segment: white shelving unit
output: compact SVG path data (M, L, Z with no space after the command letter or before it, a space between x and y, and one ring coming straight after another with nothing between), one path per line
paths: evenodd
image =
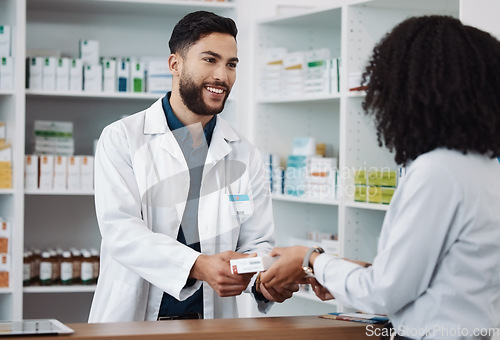
M53 317L65 322L86 322L94 286L22 287L22 258L24 246L99 247L100 239L95 216L92 192L25 191L23 187L24 155L31 152L31 139L34 119L69 120L74 123L76 154L89 154L93 153L93 143L104 126L121 117L142 110L160 96L147 94L62 93L25 90L24 85L27 49L56 50L67 56L77 56L79 39L99 40L101 56L168 56L168 36L175 23L187 12L203 9L238 19L238 38L240 62L237 83L222 115L249 137L260 149L287 156L293 136L314 136L317 141L328 143L327 155L338 157L341 169L369 166L395 166L389 153L378 147L371 118L364 116L361 107L364 94L347 92L346 74L361 71L374 44L395 24L408 16L429 13L462 16L463 8L486 12L491 4L481 7L473 0L316 0L305 3L300 0L234 0L226 3L168 0L0 0L0 24L10 25L12 30L15 82L13 90L0 90L0 120L7 122L7 139L13 146L13 189L0 189L0 215L12 222L11 272L9 288L0 288L0 319ZM354 202L346 196L330 201L274 196L274 206L278 244L284 245L289 236L302 237L311 230L339 233L341 255L370 262L375 255L377 239L387 206ZM296 98L259 98L258 93L257 65L261 49L278 46L298 50L328 47L333 55L342 59L341 92L333 95ZM319 314L341 308L336 302L322 302L309 293L300 292L294 298L273 307L270 315ZM322 8L309 10L313 6Z
M375 0L370 1L345 1L336 7L328 7L306 11L293 15L260 20L257 24L255 74L259 74L259 68L262 63L258 57L266 48L281 47L291 52L325 48L329 48L333 58L341 58L341 78L340 93L322 97L265 98L259 97L258 78L254 90L257 97L254 107L255 115L253 130L254 141L260 149L280 155L283 163L291 150L292 138L298 136L314 136L317 143L327 143L327 156L338 158L339 163L341 186L338 200L333 202L274 195L273 200L278 244L286 245L287 236L306 238L306 232L313 230L338 233L340 245L340 256L370 262L376 256L376 247L387 205L354 202L352 186L347 176L355 168L386 167L397 170L392 154L385 149L379 147L372 118L364 115L362 108L363 92L348 92L347 77L349 73L362 72L375 43L396 24L409 16L427 14L445 14L459 17L460 0L411 1ZM303 314L305 309L299 307L310 297L301 292L295 298L284 302L285 308L278 307L277 315L292 313ZM343 310L343 306L335 303L328 308ZM315 314L319 313L320 307L316 307Z

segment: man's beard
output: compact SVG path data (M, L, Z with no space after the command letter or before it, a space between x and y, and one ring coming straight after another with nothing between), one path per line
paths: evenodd
M230 91L226 83L220 82L206 83L198 86L189 76L181 76L179 84L179 92L182 100L188 109L194 113L198 115L205 116L212 116L217 114L221 112L224 108L224 106ZM205 85L210 85L217 86L225 88L225 95L222 104L219 108L215 107L211 107L206 104L203 98L203 93Z

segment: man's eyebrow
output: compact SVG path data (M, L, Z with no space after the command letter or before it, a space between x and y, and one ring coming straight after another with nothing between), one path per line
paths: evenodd
M218 59L222 59L222 56L219 54L215 52L211 51L204 51L199 54L207 54L212 56ZM237 57L233 57L228 60L228 61L235 62L239 62L239 59Z

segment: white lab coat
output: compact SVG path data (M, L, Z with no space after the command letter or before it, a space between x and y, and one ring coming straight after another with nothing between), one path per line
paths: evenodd
M116 322L156 320L164 290L178 300L187 299L203 284L204 318L237 317L236 297L219 297L208 284L198 281L191 287L183 288L199 253L176 240L187 199L190 180L188 167L183 154L175 138L168 127L160 99L147 109L111 124L103 130L98 143L95 164L95 200L97 217L102 237L100 275L90 313L89 322ZM225 121L218 117L208 152L202 178L198 215L198 226L202 253L208 255L231 250L244 253L253 252L264 254L270 251L274 244L274 227L270 193L260 153ZM244 214L237 214L229 199L228 194L248 194L252 203L246 206ZM266 311L271 305L258 302L259 311Z

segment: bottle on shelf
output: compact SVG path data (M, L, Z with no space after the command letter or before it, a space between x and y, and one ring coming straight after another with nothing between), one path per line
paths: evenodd
M74 248L71 248L70 251L72 253L73 263L73 283L78 284L82 283L81 282L81 267L83 256L82 258L81 253L78 249Z
M88 285L93 283L93 266L94 266L92 257L90 251L86 250L87 249L82 249L81 251L83 258L83 259L81 263L81 283L85 285Z
M33 260L32 253L29 251L24 251L23 258L23 286L27 286L31 284L33 276L32 273L32 268Z
M41 253L40 249L36 248L32 248L33 255L32 260L32 273L31 271L32 277L31 284L35 284L39 283L40 277L40 269Z
M52 272L53 268L53 260L51 257L50 252L46 251L45 251L41 253L40 270L40 285L51 285L53 276Z
M65 251L62 253L61 268L61 284L64 285L69 285L73 283L73 261L72 256L70 251Z
M93 283L97 283L97 280L99 275L100 259L99 252L97 249L93 248L90 251L92 256L93 270Z
M60 273L61 275L60 260L59 255L58 255L56 250L54 249L50 249L49 252L52 259L52 284L59 284L60 282Z

